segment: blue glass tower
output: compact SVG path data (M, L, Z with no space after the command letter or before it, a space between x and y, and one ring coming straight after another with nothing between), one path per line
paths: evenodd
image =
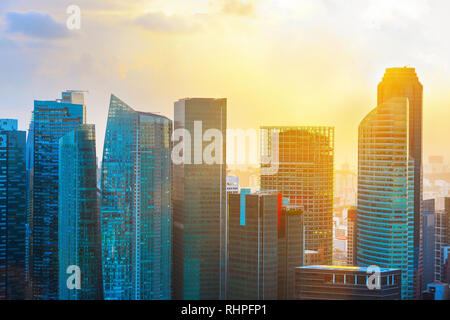
M59 150L59 206L58 229L59 238L58 242L59 250L59 298L63 300L103 300L103 294L101 254L100 209L97 196L96 169L95 126L85 124L70 132L60 139ZM80 289L70 289L66 283L72 273L67 273L69 266L76 266L80 268Z
M409 152L409 106L407 98L394 98L377 107L368 114L361 123L359 129L358 156L358 196L357 239L357 261L359 266L367 267L373 265L383 268L393 268L402 270L402 281L401 290L403 299L414 299L415 284L414 243L414 161Z
M0 120L0 300L11 299L25 299L25 287L26 257L25 253L26 247L25 243L26 223L26 167L25 162L26 132L17 130L17 120Z
M33 115L27 145L28 149L27 154L28 160L27 164L29 175L30 200L28 218L30 233L28 237L29 255L29 268L33 299L58 299L58 293L59 272L58 253L58 201L59 139L66 134L85 122L85 107L81 98L77 100L75 105L70 98L70 91L63 94L64 99L53 101L35 101Z
M101 186L102 191L101 210L102 243L103 259L103 276L105 300L145 300L170 299L171 295L172 208L171 201L171 145L172 121L165 117L151 113L137 112L112 94L110 104L103 154Z

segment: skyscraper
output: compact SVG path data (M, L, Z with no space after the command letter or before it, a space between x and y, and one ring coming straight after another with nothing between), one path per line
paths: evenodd
M229 194L228 254L227 299L234 300L277 300L278 265L278 225L277 221L281 211L281 194L251 194L243 193L241 194Z
M182 137L182 141L174 145L174 152L183 157L182 161L175 161L173 168L174 244L174 261L173 282L175 299L226 299L226 237L227 231L226 198L226 139L227 105L226 99L207 99L195 98L181 100L175 103L175 110L174 135ZM215 145L215 152L211 149Z
M273 149L272 138L278 135L279 139L278 146L279 159L275 159L275 163L278 167L278 172L261 173L261 191L276 191L282 193L284 197L289 198L290 205L304 208L303 220L305 233L305 250L316 251L323 251L325 264L332 264L333 240L333 220L334 140L334 128L330 127L261 127L262 157L274 155L277 151ZM261 164L263 169L271 165Z
M359 266L367 267L373 265L385 268L401 269L402 273L402 299L411 299L415 298L415 279L414 275L417 267L415 263L414 231L414 161L409 152L409 106L407 98L393 98L372 110L362 121L359 127L358 154L358 190L357 261Z
M281 213L278 217L278 300L293 300L295 297L295 268L303 265L304 261L304 249L303 251L304 241L303 212L302 208L290 206L289 204L283 203Z
M110 103L103 155L101 190L102 194L101 209L104 295L107 300L147 300L170 299L171 293L172 212L171 197L171 145L172 121L165 117L151 113L137 112L112 94Z
M423 200L423 154L422 150L423 142L422 134L423 128L423 85L420 83L414 68L402 67L404 68L387 68L383 79L378 86L378 105L388 101L392 98L400 97L407 98L409 103L409 143L408 150L414 166L414 221L412 221L414 230L413 248L414 252L413 264L414 274L414 298L420 298L423 280L423 237L422 232L423 214L422 210Z
M59 298L63 300L103 300L103 293L101 251L100 216L99 203L97 197L96 168L95 126L85 124L68 133L60 139L59 150L59 215L58 219L59 249ZM80 272L80 289L69 288L67 282L74 271L71 266L78 267Z
M25 151L26 153L26 132L17 130L17 120L5 119L0 119L0 300L11 299L25 299L26 245L26 216L27 208Z
M30 275L32 283L32 294L34 299L58 299L59 270L58 253L58 199L59 139L66 134L85 122L85 107L81 98L77 99L76 103L72 103L71 97L73 92L64 92L65 99L53 101L35 101L33 114L27 144L28 157L27 166L29 173L30 203L28 217L28 222L31 232L28 239L29 243Z

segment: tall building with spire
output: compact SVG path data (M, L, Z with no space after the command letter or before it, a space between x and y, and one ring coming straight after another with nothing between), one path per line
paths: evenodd
M422 230L423 216L423 162L423 153L422 149L423 145L423 86L420 82L416 73L415 68L401 67L399 68L387 68L382 80L378 86L378 105L388 101L392 98L403 97L408 99L409 107L409 144L408 148L410 157L414 162L414 219L413 223L414 235L413 244L414 256L413 260L414 278L414 298L420 298L423 279L423 234Z
M138 112L112 94L110 104L103 153L101 183L101 217L104 297L108 300L170 300L171 294L172 213L171 194L171 147L172 121L163 116L147 112Z

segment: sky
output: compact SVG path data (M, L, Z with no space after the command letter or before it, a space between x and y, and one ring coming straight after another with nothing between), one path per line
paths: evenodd
M336 167L347 161L355 167L357 160L357 133L359 123L368 112L376 106L376 88L387 67L414 66L424 87L424 156L443 155L450 160L450 149L447 140L450 136L450 41L448 36L450 1L444 0L149 0L0 0L0 118L17 118L21 129L27 130L34 100L55 100L66 89L86 90L87 122L96 124L98 153L101 157L111 92L137 110L161 113L173 119L173 102L186 97L228 98L228 128L257 129L260 125L334 126L336 130ZM81 11L81 29L69 30L66 26L68 5L77 5Z

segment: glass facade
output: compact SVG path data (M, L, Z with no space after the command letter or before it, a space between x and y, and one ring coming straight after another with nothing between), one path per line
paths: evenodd
M414 263L414 298L420 298L423 285L423 231L422 227L423 219L423 128L423 86L419 81L418 77L414 68L401 67L403 68L387 68L382 80L378 86L378 105L398 97L408 98L409 106L409 147L409 155L414 162L414 221L412 221L414 230L413 248L414 252L413 265Z
M58 240L58 205L59 139L66 134L85 122L85 105L71 103L71 99L52 101L35 101L33 115L27 145L27 154L28 158L27 165L30 177L29 182L30 198L28 222L31 231L28 238L30 280L32 285L32 298L37 299L57 299L59 283Z
M97 197L95 129L95 125L82 125L60 139L59 150L59 207L58 228L59 238L58 242L59 248L59 298L63 300L103 300L102 266L101 259L100 214L99 205ZM66 272L70 266L77 266L81 270L81 289L68 289L67 281L71 274Z
M369 113L362 121L359 128L358 153L358 191L357 262L359 266L368 266L375 265L380 267L400 269L402 273L402 283L401 290L403 299L413 299L415 290L414 273L417 267L414 263L415 256L414 239L414 162L409 152L409 106L407 98L393 98L388 102L381 104Z
M174 240L174 299L207 299L216 300L226 298L226 236L227 232L226 201L226 139L227 105L226 99L182 99L175 103L175 116L174 129L186 130L186 137L192 137L192 146L188 144L188 139L183 140L185 162L181 164L174 164L173 170ZM214 130L222 135L223 140L216 150L219 161L209 164L198 157L206 153L210 143L202 143L203 134L210 129ZM195 133L195 129L201 122L201 128Z
M105 300L145 300L170 299L171 295L172 210L171 201L171 145L172 123L170 119L151 113L136 112L112 94L110 105L103 153L101 187L102 196L101 205L102 250L103 254L103 279Z
M295 268L304 265L304 258L303 254L304 242L303 211L301 208L297 208L290 206L284 206L278 220L278 300L291 300L295 299Z
M278 264L278 233L277 222L279 209L278 205L281 195L275 194L245 194L230 194L228 210L229 219L228 236L228 264L227 287L227 298L231 300L277 300ZM242 204L244 203L245 224L241 224Z
M276 191L282 193L284 197L289 198L290 205L303 208L304 212L303 220L305 231L305 250L324 251L324 264L332 264L333 238L334 158L334 128L330 127L261 127L262 156L266 157L274 154L272 147L272 137L279 135L279 148L278 152L279 158L278 171L274 174L261 175L261 191ZM262 168L268 166L263 164Z
M0 300L9 299L17 300L25 298L26 247L26 213L27 209L26 178L26 166L25 162L26 146L26 132L17 130L17 120L0 119Z

